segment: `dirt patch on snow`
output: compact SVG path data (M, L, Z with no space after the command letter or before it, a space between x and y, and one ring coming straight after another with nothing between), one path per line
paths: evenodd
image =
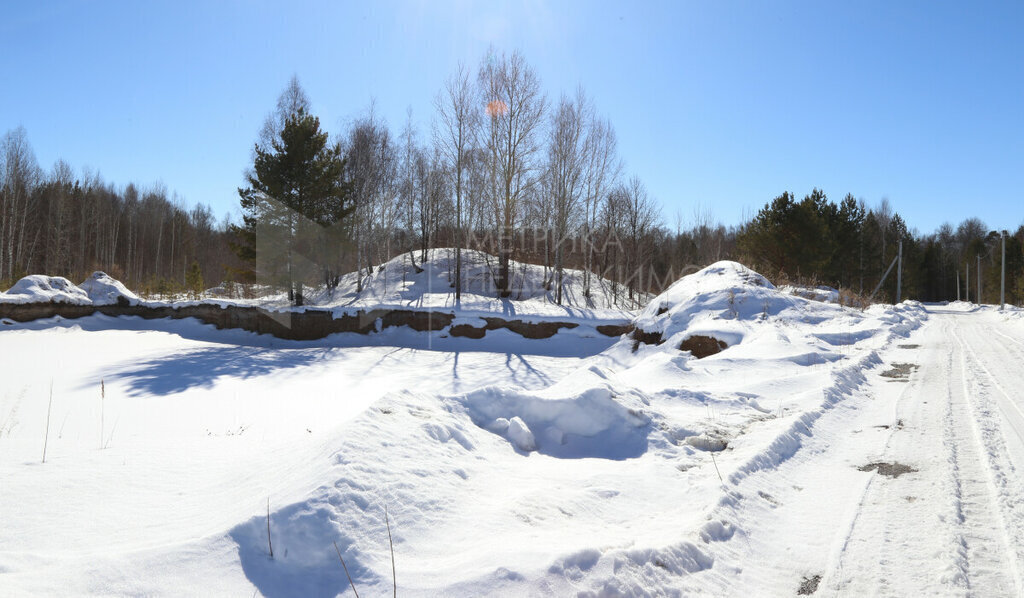
M460 324L450 327L449 334L454 337L463 337L475 339L483 338L488 330L507 329L528 339L544 339L552 337L562 328L569 329L578 327L578 323L564 322L525 322L521 320L506 320L494 317L484 317L485 326L481 327L475 327L469 324Z
M459 324L451 327L449 331L450 336L455 337L462 337L474 339L480 339L485 336L487 329L486 327L475 327L468 324Z
M611 337L617 337L622 335L631 333L633 330L633 324L623 324L619 325L611 324L607 325L600 325L596 326L596 329L600 334Z
M728 347L727 343L711 336L699 335L694 335L684 339L680 345L679 349L683 351L689 351L696 359L701 359L720 352Z
M123 297L119 297L114 305L84 305L54 302L22 303L0 303L0 320L8 324L58 316L73 319L99 313L110 316L137 316L147 319L171 318L179 319L192 317L221 329L241 329L291 340L316 340L335 333L348 332L366 335L388 328L404 326L419 332L440 331L450 326L449 333L452 337L483 338L488 330L506 329L528 339L547 339L564 329L577 328L580 324L573 322L507 320L496 317L485 317L483 328L465 324L451 325L455 318L454 314L435 311L376 309L339 314L329 310L277 311L254 307L205 303L186 305L151 305L131 304ZM599 333L609 336L618 336L633 330L630 324L609 324L595 327Z
M892 363L890 369L881 373L882 377L888 378L892 381L908 381L910 374L920 368L917 364L907 363Z
M651 345L659 345L664 343L661 332L648 332L636 327L632 332L631 336L634 341L634 352L640 343Z
M887 463L885 462L875 462L859 467L858 470L864 472L875 471L879 474L894 478L898 478L902 474L917 472L918 470L904 464L896 462Z
M820 583L822 577L820 574L808 577L804 577L797 591L797 595L811 595L816 592Z

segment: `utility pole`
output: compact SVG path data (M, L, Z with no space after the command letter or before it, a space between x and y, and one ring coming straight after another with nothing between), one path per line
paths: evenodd
M958 269L956 275L957 301L959 302L961 299L959 279L959 271Z
M977 257L977 301L980 306L982 303L982 298L981 277L980 258L980 254Z
M1004 230L1001 236L1002 240L1001 276L1000 295L1000 310L1005 309L1005 247L1006 233Z
M902 271L902 240L900 240L898 247L898 255L897 278L897 282L896 303L899 304L901 300L901 293Z

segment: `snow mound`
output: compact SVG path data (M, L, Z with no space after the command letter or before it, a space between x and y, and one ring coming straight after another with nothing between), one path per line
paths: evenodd
M86 305L91 303L90 299L86 292L65 278L41 275L29 275L19 280L9 289L4 293L0 293L0 302L21 303L54 302Z
M690 339L724 344L722 352L733 358L742 357L755 359L776 358L787 354L789 359L829 362L839 357L838 351L854 343L874 337L905 336L928 317L918 302L906 301L898 305L874 305L863 311L844 307L827 299L825 290L813 297L784 288L777 288L761 275L734 261L720 261L681 279L651 301L634 320L639 340L660 338L663 350L688 350ZM742 343L745 347L744 351L726 350Z
M463 288L460 302L455 301L454 277L456 258L454 248L438 248L427 251L425 261L420 251L403 253L372 268L345 274L333 292L322 287L306 292L306 305L349 310L380 308L444 309L478 313L494 313L531 318L571 317L629 319L650 296L643 294L629 300L626 288L592 274L588 293L583 270L564 269L561 306L558 302L553 269L512 260L510 264L511 294L508 298L498 298L498 258L484 252L462 249ZM287 305L283 294L262 300L263 305L276 304Z
M85 292L94 305L107 305L118 304L129 305L138 303L139 298L127 288L124 284L101 271L96 271L79 286Z
M635 320L636 327L647 333L660 333L665 341L671 341L677 346L691 334L704 334L723 341L730 346L742 341L742 331L735 325L714 325L711 330L704 330L698 325L709 321L738 322L752 322L781 314L786 311L800 306L808 301L780 292L763 276L736 262L720 261L681 279L651 301Z
M558 458L598 458L621 460L640 456L647 450L650 419L636 408L630 408L620 402L610 388L601 386L584 389L559 390L554 387L546 393L529 393L501 388L489 387L463 396L459 399L472 421L479 426L507 439L519 452L534 452Z

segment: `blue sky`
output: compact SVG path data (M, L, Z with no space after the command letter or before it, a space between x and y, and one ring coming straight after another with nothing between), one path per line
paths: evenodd
M292 74L297 74L325 128L337 134L372 101L397 135L410 107L422 136L429 134L433 97L460 61L475 68L492 43L498 51L519 49L538 72L550 99L583 85L616 128L627 173L639 175L662 205L665 222L674 227L677 212L688 222L699 207L726 224L736 224L785 189L804 195L817 185L837 201L849 191L873 205L886 196L911 225L927 233L942 223L977 215L992 227L1016 228L1024 218L1024 3L910 2L420 2L10 2L0 9L0 132L24 125L41 165L47 169L60 157L79 170L88 166L116 184L162 182L187 203L208 202L218 216L236 209L238 187L262 122Z

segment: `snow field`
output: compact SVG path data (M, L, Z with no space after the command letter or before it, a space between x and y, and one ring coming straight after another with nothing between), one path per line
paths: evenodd
M675 284L636 317L638 327L664 336L663 345L637 345L630 339L589 345L565 331L542 342L489 333L483 341L388 331L378 340L397 346L355 346L369 338L340 334L316 343L287 342L180 321L152 322L94 316L77 321L38 322L0 327L0 347L13 358L4 366L0 434L1 516L12 524L0 533L0 570L15 593L156 594L207 593L277 596L350 594L333 546L336 542L362 596L390 591L391 561L383 512L388 507L402 595L717 595L763 589L765 595L792 594L803 570L837 580L822 560L822 531L844 520L845 506L828 502L829 479L847 488L862 487L869 474L817 460L844 425L863 417L882 354L923 324L928 315L915 303L858 311L780 293L756 274L732 262L720 262ZM730 347L700 361L677 347L692 334L715 336ZM47 463L39 465L49 378L54 378L53 418ZM781 526L800 504L821 506L806 525ZM786 478L805 480L807 471L819 471L824 482L798 484L807 491L783 487ZM100 449L100 417L113 432L108 448ZM275 558L268 556L267 497ZM102 379L107 399L97 398Z

